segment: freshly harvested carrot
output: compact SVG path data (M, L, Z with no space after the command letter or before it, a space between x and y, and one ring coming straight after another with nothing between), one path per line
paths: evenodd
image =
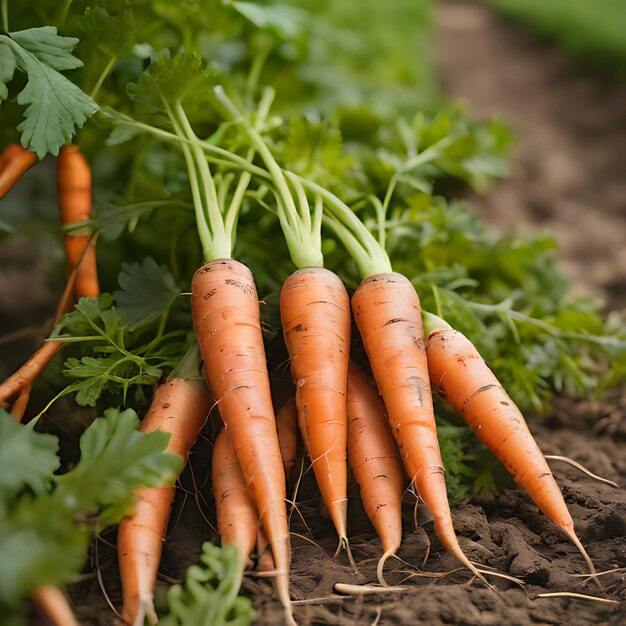
M218 259L207 263L196 272L193 278L191 302L193 323L204 362L209 386L218 404L220 414L227 428L245 480L270 543L277 568L276 586L279 598L286 609L286 620L291 620L288 575L291 557L290 539L286 513L286 487L272 402L261 327L259 303L253 276L248 268L233 259Z
M90 167L76 145L66 145L61 148L59 154L57 162L57 180L58 200L62 223L66 225L89 220L91 216L92 205L91 190L92 184ZM83 297L97 297L100 293L97 271L95 244L95 237L89 234L76 234L68 233L65 237L65 245L69 271L77 268L74 290L76 299Z
M153 592L158 571L163 544L176 487L140 488L136 493L137 501L134 513L122 519L118 532L118 558L123 594L123 617L127 623L137 626L143 626L146 617L155 625L157 618L153 606ZM180 377L171 379L157 388L150 408L141 425L141 432L151 432L157 430L172 433L166 450L186 458L209 413L212 403L203 381Z
M6 195L28 169L34 165L37 160L37 154L23 148L17 144L10 144L3 152L0 156L0 199Z
M259 517L255 504L250 496L234 449L227 429L223 429L217 437L213 448L212 465L212 476L213 490L216 504L217 522L217 528L223 545L229 543L236 547L240 555L242 570L257 542L257 534L259 530Z
M0 385L0 406L7 407L11 404L11 400L16 400L21 397L31 386L49 362L64 345L62 341L48 341L28 359L26 363Z
M296 462L298 444L297 435L298 424L296 407L294 398L292 396L281 408L276 415L277 432L278 436L282 460L286 478L290 477Z
M349 367L347 404L348 426L348 458L355 478L360 488L361 497L366 513L374 526L381 541L384 553L379 561L377 572L379 582L387 587L383 574L384 564L389 557L395 554L402 541L402 526L401 511L405 482L405 474L397 446L388 425L385 413L385 406L376 389L369 381L364 371L351 361Z
M427 348L428 366L433 387L454 409L474 431L491 452L499 459L547 517L560 527L578 548L585 559L591 571L595 574L594 566L575 533L573 521L559 488L540 449L532 435L521 413L489 368L472 343L462 334L445 325L432 331L428 337Z
M477 576L484 579L460 548L454 529L446 491L443 465L436 430L424 341L424 333L419 299L412 283L405 277L393 271L370 276L361 283L352 298L352 308L377 384L385 402L389 422L407 472L420 497L433 516L436 533L444 547Z
M346 403L351 321L349 297L341 280L334 273L322 268L305 268L294 272L285 282L281 291L280 308L283 333L291 361L291 371L296 390L295 400L298 413L304 422L308 450L318 485L340 539L341 545L348 549L347 528L347 420Z
M57 586L45 585L36 589L34 593L33 598L53 626L78 626L78 623L65 595Z

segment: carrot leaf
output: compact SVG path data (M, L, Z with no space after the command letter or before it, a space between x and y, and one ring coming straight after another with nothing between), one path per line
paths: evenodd
M159 626L191 626L197 624L208 626L245 626L252 623L256 615L250 599L237 595L241 584L242 568L239 555L235 546L227 544L221 549L209 542L205 542L199 564L192 565L187 570L184 584L170 587L167 596L169 613L159 621Z
M170 435L161 432L145 433L138 432L139 420L133 410L108 409L87 428L80 441L81 458L74 469L60 476L53 474L60 462L55 452L57 445L55 437L33 431L29 426L16 423L5 411L0 411L0 523L0 610L4 624L23 624L23 602L40 585L62 585L77 579L86 559L90 541L95 533L118 521L132 506L134 489L144 486L159 486L172 483L183 463L180 457L164 452Z
M141 263L122 263L122 270L119 275L118 280L121 289L114 291L113 295L117 304L121 321L131 331L156 319L163 314L180 294L173 276L165 266L160 267L152 258L148 257Z
M17 97L17 103L26 107L23 122L17 127L22 133L22 145L42 158L47 153L58 154L59 148L70 141L76 129L82 127L86 120L98 110L97 104L59 71L81 67L83 62L71 54L79 39L59 36L55 27L47 26L0 35L0 46L3 50L2 58L5 62L8 57L7 49L13 54L15 67L28 75L28 81ZM7 94L6 79L13 77L10 63L0 76L0 95Z
M18 493L24 486L28 486L34 493L41 493L45 491L50 481L50 476L59 466L59 460L56 454L58 447L58 440L54 435L36 433L22 426L4 409L0 407L0 466L3 470L0 474L0 490L4 497Z
M61 393L76 393L76 402L82 406L95 406L99 398L106 392L115 394L126 404L129 388L135 388L135 398L143 399L143 386L152 385L163 375L165 369L172 367L179 361L187 346L181 339L186 333L177 331L165 333L162 325L165 320L161 312L161 326L157 335L145 344L142 339L142 333L155 318L140 320L136 315L134 330L130 329L116 308L111 294L106 293L97 298L82 298L76 305L74 311L64 316L49 338L65 342L69 347L64 372L66 377L75 381Z

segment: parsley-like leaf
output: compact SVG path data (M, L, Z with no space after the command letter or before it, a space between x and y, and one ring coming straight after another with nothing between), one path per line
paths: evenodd
M8 97L8 90L7 83L10 82L13 77L16 66L15 57L11 49L0 41L0 102Z
M81 458L75 469L62 476L53 475L59 460L52 451L52 436L35 432L15 422L5 413L0 414L3 445L6 433L21 430L23 434L9 437L6 446L15 446L15 453L0 455L0 471L3 479L23 471L28 481L38 486L37 492L24 491L17 497L0 497L0 614L5 622L20 616L24 599L41 585L63 585L76 578L85 559L92 533L114 523L131 510L136 488L171 485L182 467L183 459L177 455L164 452L170 435L162 432L143 433L138 431L139 421L134 412L109 409L86 430L81 439ZM37 467L37 477L28 469L27 464Z
M18 493L25 484L37 493L43 492L50 481L50 476L59 466L59 460L56 454L58 447L58 440L54 435L37 433L16 421L6 410L0 407L0 490L5 496Z
M79 494L83 510L100 510L99 518L102 527L116 523L133 508L135 489L142 486L172 485L181 470L184 461L180 456L163 452L171 435L160 431L142 433L138 432L139 420L135 412L129 409L122 411L112 408L105 410L103 418L96 419L83 435L80 441L81 459L73 471L58 478L58 492Z
M0 48L10 48L18 69L28 75L28 82L17 98L17 103L26 106L23 122L17 127L22 133L22 145L42 158L47 153L58 154L59 148L70 141L77 127L82 127L86 120L98 110L96 103L58 71L82 67L82 62L71 54L78 39L58 36L55 27L43 27L21 31L7 35L0 35ZM6 92L6 77L8 72L4 70L0 77L0 96ZM4 51L2 58L9 58Z
M236 595L241 584L241 571L240 556L236 548L230 544L224 545L221 549L209 542L204 542L200 565L192 565L187 569L184 585L173 585L168 591L167 598L170 613L159 621L159 626L194 626L201 623L207 626L246 626L254 621L255 613L249 598Z
M40 61L56 71L75 69L83 66L83 62L72 54L74 47L78 44L79 40L75 38L58 36L56 27L47 26L10 33L11 39L24 49L29 52Z
M274 4L266 5L250 2L233 2L232 7L256 26L257 28L269 30L282 39L288 40L296 38L302 31L307 17L307 13L301 9L297 7L290 6L286 4Z
M122 263L122 270L118 278L121 289L114 292L114 296L122 322L131 330L135 329L157 318L169 307L179 294L174 277L164 266L160 267L152 258L148 257L141 263Z

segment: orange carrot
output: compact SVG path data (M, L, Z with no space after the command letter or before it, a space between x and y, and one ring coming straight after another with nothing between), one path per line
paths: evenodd
M248 488L255 503L272 549L277 569L276 585L279 598L285 607L287 620L291 620L288 575L291 557L290 539L286 513L286 487L272 402L260 321L259 302L253 276L248 268L233 259L220 259L206 263L193 276L191 302L193 323L200 347L210 388L218 404L220 414L227 428Z
M236 547L240 555L242 568L244 567L255 545L259 528L259 516L255 505L248 492L228 431L224 428L217 437L213 448L212 465L212 476L213 490L216 503L217 521L217 528L223 545L230 543Z
M273 573L275 569L275 565L270 551L267 550L268 546L268 542L260 528L257 535L258 571L266 574Z
M158 571L163 544L176 487L142 488L137 491L137 501L134 513L122 519L118 532L118 559L123 591L123 617L127 623L137 626L143 626L146 617L154 624L157 620L153 605L153 592ZM159 430L172 434L166 450L186 458L210 411L211 401L203 382L191 379L173 378L157 388L150 408L141 425L141 431L148 432Z
M286 478L290 477L296 462L298 444L297 435L298 424L297 419L297 413L295 404L295 400L292 396L281 408L276 415L277 432L278 436L282 460Z
M66 145L61 148L57 162L57 180L58 200L62 223L66 225L91 219L91 170L86 160L76 145ZM100 293L97 272L95 245L95 238L88 234L74 234L70 233L65 236L65 244L69 271L77 268L75 283L75 295L77 300L83 297L97 297Z
M28 359L26 363L0 385L0 406L7 407L11 405L11 400L17 399L28 390L49 362L64 345L62 341L48 341Z
M347 405L348 423L348 459L359 488L366 513L373 524L381 541L384 553L379 562L377 570L378 579L382 585L386 586L383 574L384 564L389 557L395 554L402 541L402 526L401 511L404 488L405 474L397 447L386 419L385 408L376 388L369 381L364 371L351 361L349 368Z
M78 623L70 606L66 597L58 587L49 585L45 585L36 589L32 597L51 623L55 626L78 626Z
M427 344L428 366L433 387L444 398L475 432L492 453L501 461L513 476L516 482L522 486L544 514L562 529L579 549L595 575L595 569L574 530L574 524L559 488L539 447L533 437L520 411L514 404L471 342L462 334L448 327L441 327L430 333Z
M0 199L6 195L28 169L34 165L37 160L37 154L23 148L17 144L10 144L3 152L0 156Z
M347 466L346 462L347 432L346 396L351 324L349 298L342 281L333 273L322 268L306 268L294 272L283 285L280 298L280 310L284 336L291 361L291 371L296 390L296 408L305 425L304 437L308 442L308 450L318 485L340 539L340 544L349 550L346 531L347 519Z
M482 577L460 548L454 529L446 491L443 465L438 442L429 380L419 299L410 281L400 274L389 272L371 276L362 282L352 297L352 308L376 381L384 400L393 434L397 442L404 465L420 497L433 516L436 533L445 548L476 575Z

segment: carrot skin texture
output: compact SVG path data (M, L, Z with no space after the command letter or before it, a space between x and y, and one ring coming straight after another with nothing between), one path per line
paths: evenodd
M407 472L422 500L433 516L436 533L446 549L470 569L475 572L459 546L453 526L446 490L443 465L438 442L427 366L421 310L418 296L409 280L400 274L392 272L372 276L363 281L352 297L353 313L378 386L386 406L389 422Z
M65 225L90 219L92 214L92 200L91 196L92 186L91 170L86 160L74 144L61 147L57 162L57 182L58 200L62 223ZM77 268L76 278L74 287L76 299L83 297L97 297L100 293L97 272L95 245L95 239L88 234L66 234L65 239L65 245L69 271Z
M292 472L296 462L298 443L297 436L298 424L296 407L294 398L291 398L282 406L276 415L277 430L282 460L286 478L288 479Z
M286 486L273 408L260 320L259 302L253 276L248 268L233 259L219 259L208 263L195 272L192 282L191 308L194 326L204 363L209 386L217 402L221 416L227 428L248 488L255 503L272 549L278 572L276 583L279 597L285 608L289 607L288 573L291 558L290 539L286 513Z
M223 545L229 543L234 545L240 553L242 564L246 563L255 546L259 530L258 513L255 505L248 491L237 457L227 430L223 429L217 437L213 448L212 467L212 481L217 513L217 529Z
M340 538L346 540L347 492L347 410L346 403L351 321L349 296L341 280L334 273L322 268L304 268L296 271L286 280L281 291L280 308L283 333L291 361L292 378L296 387L296 408L305 425L306 435L302 436L308 443L308 449L318 486Z
M503 464L534 501L542 512L560 527L573 529L573 522L560 490L542 453L532 435L521 413L505 391L471 342L463 334L451 329L437 329L430 334L427 345L427 354L432 386L469 425L488 448Z
M140 488L136 493L137 502L133 514L123 518L118 528L118 559L123 591L123 618L130 624L143 623L143 611L151 609L152 596L176 487ZM161 385L155 392L151 406L141 424L141 432L164 431L172 434L166 450L186 458L205 422L210 410L212 401L203 385L182 379L172 379Z
M0 199L4 197L20 179L27 170L37 162L37 154L23 148L17 144L10 144L3 152L0 156Z
M401 509L405 483L405 473L396 443L387 423L384 404L378 393L377 388L370 383L365 372L354 363L350 362L348 385L347 409L348 413L348 458L355 478L360 488L364 507L378 534L385 552L398 550L402 539Z

